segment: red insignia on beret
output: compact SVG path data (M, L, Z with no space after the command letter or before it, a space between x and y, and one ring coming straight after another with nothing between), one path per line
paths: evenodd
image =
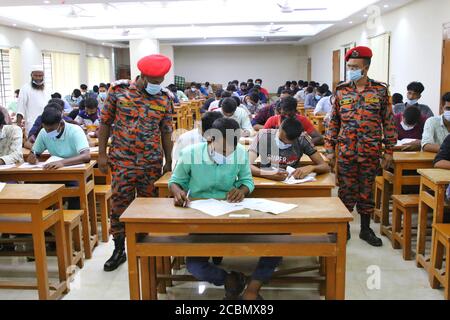
M162 77L167 74L170 69L172 64L169 58L163 55L157 54L146 56L142 58L138 61L137 66L143 75L151 77Z
M345 57L345 61L347 61L352 58L372 58L373 54L371 49L367 47L363 46L359 46L351 49L347 52Z

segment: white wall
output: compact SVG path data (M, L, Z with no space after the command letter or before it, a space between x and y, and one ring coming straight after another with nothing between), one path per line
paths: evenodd
M42 64L42 51L53 51L80 54L80 81L87 84L87 64L86 55L101 56L111 59L112 53L112 49L107 47L91 45L81 41L67 38L53 36L25 30L0 26L0 47L4 48L19 47L21 54L21 78L22 82L28 81L30 74L30 67L35 64ZM114 75L112 68L111 75ZM69 93L60 93L64 95Z
M393 11L381 17L380 24L374 28L370 28L371 24L362 24L344 32L308 46L308 56L312 58L312 78L317 82L332 84L332 52L351 42L356 42L356 45L365 45L369 42L366 38L386 32L391 32L390 65L390 86L391 93L398 92L405 96L407 84L413 81L421 81L426 88L421 102L429 105L433 112L437 113L439 109L441 81L442 45L443 39L442 35L444 23L450 22L450 0L417 0L403 7Z
M307 69L306 47L287 45L256 45L254 46L180 46L174 48L175 68L175 75L184 76L187 81L218 83L226 86L229 81L236 79L240 81L246 81L250 78L255 79L260 77L263 81L263 87L267 88L270 92L276 92L277 88L287 80L293 80L306 79Z
M165 75L165 79L163 83L162 84L163 86L167 86L172 83L174 83L174 77L175 73L174 72L175 68L174 57L174 47L171 45L160 45L160 54L167 56L172 62L172 66L168 73Z
M148 55L155 54L159 53L159 40L154 39L145 38L147 39L130 40L129 44L130 48L129 53L130 51L130 59L131 79L135 79L138 74L139 76L141 72L137 69L137 62L143 57Z

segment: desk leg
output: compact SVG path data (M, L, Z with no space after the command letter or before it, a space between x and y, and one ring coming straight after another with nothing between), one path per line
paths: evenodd
M434 201L433 224L439 223L443 223L443 217L445 197L445 187L441 186L437 186L435 190ZM432 264L429 269L429 281L432 288L438 288L438 283L433 276L432 270L434 267ZM438 253L433 252L433 244L431 250L430 257L433 257L433 255L436 255L436 261L441 260L444 252L436 252ZM434 230L432 227L432 245L435 240L436 235ZM447 263L449 263L449 258L447 255ZM442 260L441 262L442 265Z
M345 300L345 284L346 262L346 241L347 223L340 223L338 227L337 237L337 241L336 243L337 247L336 268L336 299L341 300Z
M54 226L55 233L56 247L58 267L59 274L59 278L60 282L65 282L66 286L65 294L69 292L68 271L68 266L71 265L71 259L66 261L67 256L65 251L66 249L66 243L67 239L65 239L64 224L63 213L62 209L62 205L60 202L60 209L58 222Z
M172 275L171 257L163 257L163 259L164 273L167 275ZM172 280L167 280L166 282L166 286L172 287L173 285Z
M80 188L82 193L80 196L80 207L84 212L82 218L83 237L83 241L85 256L86 259L90 259L92 257L91 238L91 230L89 213L87 196L85 192L85 188Z
M392 186L385 178L384 180L383 190L382 197L382 202L381 206L382 210L382 214L380 224L380 232L383 236L384 232L382 225L383 226L388 226L389 224L389 203L392 193Z
M150 290L150 299L155 300L157 300L158 299L157 294L157 286L156 267L156 258L154 257L150 257L149 260L149 270Z
M325 296L326 300L335 300L336 298L336 257L327 257L325 258L326 268L326 289Z
M138 262L135 249L136 249L136 237L137 235L132 225L126 225L126 232L127 244L128 264L129 280L130 300L140 300L140 292L139 277Z
M156 257L156 264L157 274L164 274L164 262L163 257ZM165 294L166 294L166 281L160 280L158 282L158 293Z
M33 236L33 241L35 260L36 273L38 290L39 300L48 300L50 295L48 277L47 260L45 242L45 231L42 224L42 209L35 209L32 214Z
M425 254L426 235L427 229L427 223L428 207L424 201L420 200L419 201L418 226L417 234L416 257L416 267L422 267L420 260L420 256L424 256ZM421 186L420 194L425 191L422 191L423 186Z
M91 234L94 238L94 242L92 246L93 247L97 246L98 244L98 234L97 221L96 204L95 193L93 189L88 195L87 197L88 201L88 207L91 226Z
M149 300L151 299L150 278L150 269L149 262L150 258L148 257L142 257L142 255L139 259L140 264L141 278L141 280L142 300Z

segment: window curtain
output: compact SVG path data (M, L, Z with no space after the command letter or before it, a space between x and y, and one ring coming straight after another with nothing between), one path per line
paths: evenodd
M22 84L21 69L21 62L20 49L18 48L11 48L9 52L10 54L11 81L11 85L13 90L20 89L23 83Z
M58 92L63 96L73 93L72 92L75 88L79 88L80 84L80 56L77 54L72 54L55 52L51 52L52 79L53 91Z
M373 52L373 56L368 76L372 79L383 82L389 83L389 72L390 50L390 33L385 33L369 39L369 46Z
M94 57L87 57L88 77L88 81L89 87L102 83L107 83L111 81L110 70L111 65L110 64L110 59L106 58Z

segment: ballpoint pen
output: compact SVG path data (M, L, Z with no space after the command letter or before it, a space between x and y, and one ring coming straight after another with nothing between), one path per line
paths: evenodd
M183 207L186 207L188 199L189 199L190 191L192 190L189 189L187 193L185 203L184 201Z

